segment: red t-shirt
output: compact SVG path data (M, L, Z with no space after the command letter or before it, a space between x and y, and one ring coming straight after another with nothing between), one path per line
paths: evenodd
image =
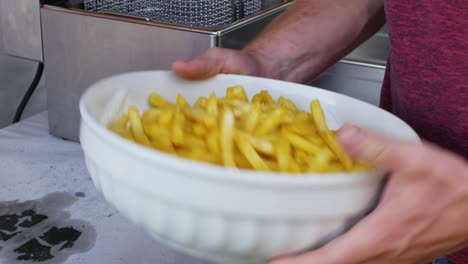
M389 62L382 92L381 105L404 120L412 126L422 138L454 151L468 158L468 0L386 0L387 21L391 47Z
M421 137L468 158L468 0L386 0L385 4L390 42L390 54L381 97L381 106L401 118L414 128ZM468 264L468 249L451 258L458 264Z

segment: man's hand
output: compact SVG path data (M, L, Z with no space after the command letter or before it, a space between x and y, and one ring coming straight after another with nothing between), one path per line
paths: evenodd
M269 264L401 264L424 264L437 257L468 247L468 167L467 160L429 144L409 143L390 139L351 127L347 127L338 132L338 137L347 151L357 159L389 169L392 174L377 208L348 232L320 249L295 257L287 257L274 260Z
M177 61L173 63L172 68L175 73L180 76L187 79L207 79L219 73L226 73L246 75L259 76L267 77L270 75L263 70L262 65L258 58L253 54L246 52L220 48L212 48L193 60L187 61Z

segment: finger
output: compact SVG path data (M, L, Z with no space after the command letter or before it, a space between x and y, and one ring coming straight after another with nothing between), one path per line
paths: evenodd
M172 68L175 73L180 76L187 79L193 79L197 80L202 79L207 79L219 73L243 74L248 75L254 75L258 65L253 58L249 55L240 51L220 48L211 48L200 56L192 60L186 61L177 61L173 63Z
M356 225L350 230L348 232L319 249L298 256L284 257L270 261L269 264L344 264L360 264L369 259L371 259L379 253L376 247L379 243L374 235L380 232L376 224L377 222L371 214Z
M337 135L338 139L348 153L354 157L366 163L384 167L391 170L399 170L417 167L425 160L423 156L425 152L422 143L405 142L397 139L392 139L363 130L353 126L346 126L339 130Z
M186 79L193 80L200 80L207 79L211 77L216 74L215 71L216 69L212 68L206 61L197 59L189 61L178 61L174 62L172 66L172 70L179 76Z

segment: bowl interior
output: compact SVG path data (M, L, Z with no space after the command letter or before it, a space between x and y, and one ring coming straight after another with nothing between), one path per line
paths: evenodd
M283 96L292 100L299 108L309 111L310 102L315 99L320 100L330 129L336 129L347 123L351 123L391 137L415 141L419 140L417 134L403 121L391 114L375 106L353 98L322 89L294 83L255 77L225 74L220 74L210 79L201 81L189 81L179 78L169 71L149 71L123 74L105 79L93 85L85 92L80 103L80 109L82 116L82 120L92 126L102 134L110 138L114 137L115 142L120 141L119 145L124 146L144 156L152 155L161 158L162 153L144 148L117 137L105 129L108 117L107 111L111 100L117 94L126 91L127 97L123 106L134 105L143 110L148 108L148 97L151 92L156 92L173 102L178 94L182 94L190 103L194 103L199 96L208 97L213 90L217 96L224 96L227 88L236 85L242 85L250 99L256 93L267 89L274 99ZM201 169L208 169L219 174L219 168L214 169L211 164L202 164L188 160L184 160L186 164ZM175 159L182 160L170 155L165 155L169 163ZM115 114L120 115L128 107L120 107ZM344 174L337 173L337 177Z

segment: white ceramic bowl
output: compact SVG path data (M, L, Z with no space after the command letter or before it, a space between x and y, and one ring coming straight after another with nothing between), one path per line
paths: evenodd
M405 123L389 113L371 105L349 97L313 87L275 80L235 75L220 75L205 81L186 81L178 78L170 72L155 71L123 74L100 81L88 89L81 99L80 108L82 119L80 137L89 171L95 184L109 202L135 223L142 226L156 238L187 251L204 257L243 262L252 261L262 261L280 254L291 253L311 246L340 228L352 217L366 209L374 196L383 177L382 171L360 173L325 175L292 175L246 171L238 171L179 158L139 146L117 136L107 130L103 121L104 110L113 94L120 89L128 90L130 102L145 109L147 102L147 97L152 90L170 99L174 99L179 92L192 102L199 96L208 96L213 90L219 95L224 94L227 87L234 85L244 85L249 97L263 89L268 90L275 99L282 95L292 99L300 108L307 109L312 99L319 98L328 121L334 128L348 122L394 137L411 140L419 140L415 132Z

